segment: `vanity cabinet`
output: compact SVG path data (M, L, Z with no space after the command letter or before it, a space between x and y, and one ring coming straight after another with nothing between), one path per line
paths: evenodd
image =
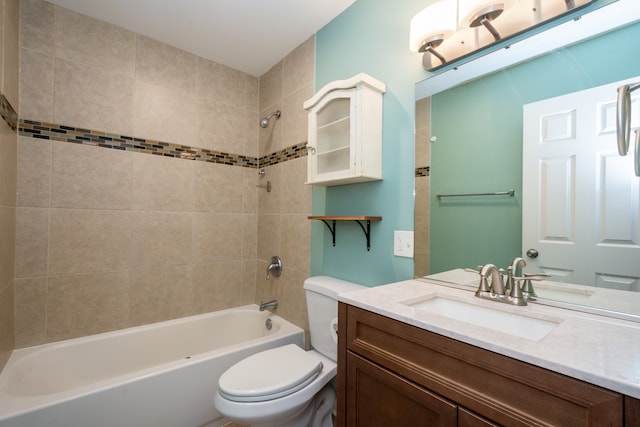
M386 89L385 84L363 73L349 79L330 82L302 105L308 112L308 175L307 184L315 184L328 186L369 181L382 179L382 96Z
M344 303L339 304L338 397L338 427L412 426L458 426L462 427L517 426L640 426L639 400L572 378L388 318Z

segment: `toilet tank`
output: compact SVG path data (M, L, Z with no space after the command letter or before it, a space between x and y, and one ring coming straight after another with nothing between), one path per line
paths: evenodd
M338 306L337 295L343 293L352 291L365 289L365 286L327 276L315 276L307 279L304 283L307 304L311 346L316 350L332 360L337 361L337 337L336 333L337 325L337 310Z

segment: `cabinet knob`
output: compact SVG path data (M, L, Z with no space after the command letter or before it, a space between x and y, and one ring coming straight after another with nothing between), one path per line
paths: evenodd
M308 152L313 155L315 155L316 151L316 148L312 146L309 146L308 148Z

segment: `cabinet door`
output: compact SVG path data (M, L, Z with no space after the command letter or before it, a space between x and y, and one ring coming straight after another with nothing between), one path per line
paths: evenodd
M314 107L309 118L309 126L310 132L309 139L310 181L328 181L345 178L350 176L354 167L355 153L352 146L354 139L354 130L352 125L354 102L354 91L341 90L330 93Z
M347 396L345 416L347 427L406 426L453 427L457 426L457 409L456 405L425 389L374 364L356 355L347 353Z

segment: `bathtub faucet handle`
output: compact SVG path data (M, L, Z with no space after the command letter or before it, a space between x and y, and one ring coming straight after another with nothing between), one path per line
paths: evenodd
M280 276L282 272L282 263L281 259L277 256L272 256L270 260L270 264L267 268L266 279L268 280L270 279L270 275L272 274L276 277L280 277Z

